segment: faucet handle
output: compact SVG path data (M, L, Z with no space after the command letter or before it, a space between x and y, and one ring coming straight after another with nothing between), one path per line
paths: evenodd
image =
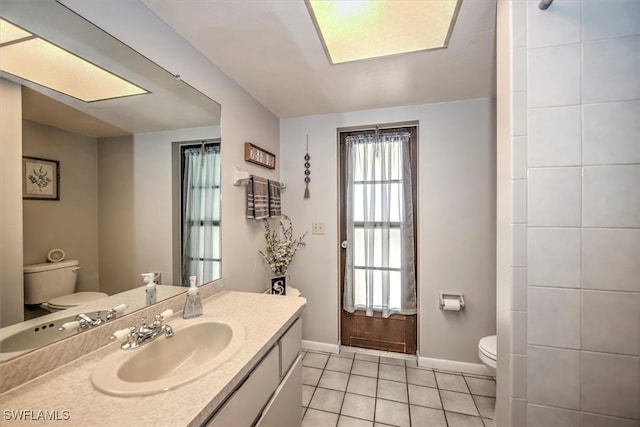
M113 333L111 337L111 340L119 339L127 337L131 332L130 328L126 328L124 329L118 330Z
M80 321L75 321L67 322L62 325L59 329L59 331L68 331L79 330L81 325L80 326Z

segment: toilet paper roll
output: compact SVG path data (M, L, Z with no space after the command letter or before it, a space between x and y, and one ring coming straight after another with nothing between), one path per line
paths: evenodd
M444 298L444 306L443 310L448 311L460 311L461 307L460 305L460 301L457 299Z

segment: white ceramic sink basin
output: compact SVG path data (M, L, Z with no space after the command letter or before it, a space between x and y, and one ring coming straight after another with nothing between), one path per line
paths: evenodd
M215 369L237 353L245 341L246 331L243 325L235 320L203 316L189 321L182 328L175 328L173 337L160 336L153 341L133 350L123 350L119 348L100 362L91 376L91 381L95 388L105 393L118 396L140 396L153 394L174 389ZM170 318L166 323L171 324Z
M73 314L65 317L41 322L6 336L0 336L0 361L8 360L10 358L59 340L77 334L76 330L59 331L58 329L65 323L70 322L75 320L77 315ZM101 318L105 319L107 314L107 310L94 310L86 313L92 317L99 313Z

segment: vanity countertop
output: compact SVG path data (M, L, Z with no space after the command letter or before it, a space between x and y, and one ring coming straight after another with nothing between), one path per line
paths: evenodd
M108 354L119 349L119 342L108 345L71 363L0 395L2 426L50 424L88 426L175 426L200 425L233 390L275 343L277 338L300 314L307 302L304 298L229 291L224 291L203 301L204 316L231 318L239 321L246 327L246 341L237 354L218 368L200 378L171 391L143 397L117 397L104 394L93 387L90 381L91 374L101 360ZM178 313L165 322L178 330L189 322ZM20 421L14 419L21 415L24 419ZM47 417L51 417L52 421L43 421ZM149 369L154 369L150 362Z

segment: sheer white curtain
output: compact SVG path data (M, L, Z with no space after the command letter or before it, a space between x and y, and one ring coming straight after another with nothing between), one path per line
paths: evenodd
M343 308L347 311L364 310L368 316L379 310L385 318L394 313L409 315L416 313L416 291L412 194L412 179L410 155L410 132L387 132L381 131L346 137L347 192L346 217L347 245Z
M197 276L198 285L208 282L220 276L220 165L220 145L203 145L196 148L184 148L183 153L183 212L182 249L182 285L188 286L188 278L193 275Z

